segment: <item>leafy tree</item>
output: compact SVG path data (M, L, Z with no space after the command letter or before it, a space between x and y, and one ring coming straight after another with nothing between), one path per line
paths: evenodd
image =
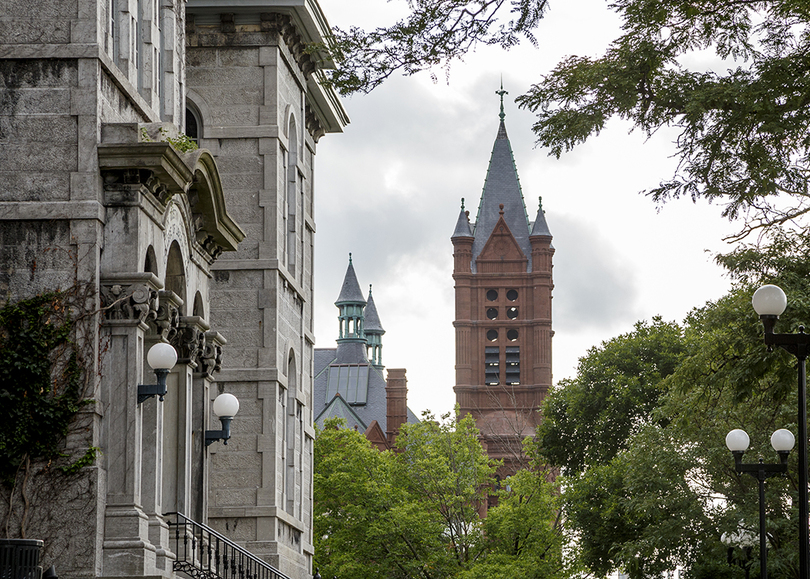
M314 505L315 565L324 577L369 578L477 579L486 577L560 579L563 572L560 529L555 523L558 510L558 496L555 485L545 480L541 472L525 471L508 480L498 492L500 504L490 509L485 521L480 514L494 483L495 464L484 453L472 418L452 419L447 415L437 422L429 413L421 423L403 426L396 451L377 451L360 432L343 428L339 421L328 422L315 439Z
M657 203L684 196L719 201L729 218L744 217L748 222L741 235L756 229L786 223L810 211L807 183L810 163L810 8L805 0L612 0L610 6L622 18L622 33L599 58L568 56L517 100L519 104L538 114L534 129L539 143L557 156L603 130L609 118L624 118L649 136L662 127L673 126L681 130L676 142L680 163L674 175L648 192ZM409 74L460 59L478 44L499 44L507 48L524 38L534 42L533 33L546 7L546 0L521 0L508 4L500 0L412 0L408 17L392 25L367 32L355 28L337 32L340 66L332 81L345 93L372 89L397 70ZM716 63L712 68L687 65L706 61L712 55Z
M407 0L411 11L407 17L389 26L382 26L368 32L354 26L347 31L334 29L334 41L330 47L336 54L340 63L338 69L330 73L330 80L341 93L369 92L397 71L409 75L424 70L449 65L454 58L460 58L478 44L496 44L508 49L524 39L536 44L532 31L537 25L547 6L547 0L515 0L509 3L502 0Z
M753 442L745 460L755 462L758 453L769 463L777 459L769 445L770 432L780 427L796 431L796 360L778 349L769 353L762 342L762 327L749 302L754 287L764 282L778 282L790 296L788 311L780 318L778 331L795 331L802 320L810 320L810 279L805 255L810 247L807 235L775 231L761 249L747 246L720 258L737 282L734 290L720 300L693 311L683 323L679 347L680 357L675 367L652 386L659 396L644 415L639 415L615 453L607 453L592 460L571 462L561 483L566 524L575 539L577 561L597 575L620 567L634 579L660 576L660 572L679 564L692 577L730 577L743 571L723 566L725 546L719 538L741 526L756 531L758 527L758 502L755 479L735 473L733 461L724 444L725 434L733 428L745 428ZM766 488L770 550L768 564L773 576L797 577L796 472L795 452L786 478L769 479ZM599 350L592 350L579 367L593 367L592 362L616 345L610 340ZM575 432L585 431L595 414L574 414ZM584 374L561 386L577 391L589 375ZM567 399L563 392L555 392L548 401ZM613 382L619 386L636 375L632 373ZM556 422L549 420L545 426L552 435ZM557 456L542 447L543 456Z
M657 407L663 389L661 381L675 370L686 350L681 328L677 324L665 322L660 318L655 318L650 322L637 322L633 331L604 342L599 348L593 347L579 360L576 378L562 380L546 399L543 412L544 420L537 430L541 453L549 463L562 467L564 472L571 473L582 471L586 466L607 462L626 446L628 438L650 419L652 410Z

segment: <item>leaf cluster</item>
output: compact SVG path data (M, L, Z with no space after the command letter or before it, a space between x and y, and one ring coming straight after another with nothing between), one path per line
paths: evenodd
M65 294L60 292L43 294L14 303L7 303L0 311L0 414L0 421L4 426L0 431L0 480L7 485L12 484L18 470L25 460L53 459L60 455L60 447L76 414L82 405L84 373L77 350L70 340L73 323Z
M361 433L344 428L340 421L328 421L318 433L315 443L314 499L315 565L323 577L372 578L475 579L479 577L561 577L562 559L560 532L554 525L558 505L554 486L538 474L526 472L510 479L498 490L499 505L490 509L485 521L480 517L495 486L494 472L498 465L485 454L472 418L443 417L439 420L427 413L421 423L403 425L395 451L378 451Z
M368 31L353 27L346 31L337 29L330 47L339 64L337 70L329 72L329 82L342 94L371 91L396 72L407 75L441 66L448 67L453 58L461 58L478 44L497 45L508 48L517 44L524 38L536 45L533 33L547 6L547 0L413 0L409 0L410 14L392 25Z
M540 144L557 156L601 132L613 116L626 120L649 136L666 125L681 130L676 142L679 164L674 176L647 192L657 203L680 197L723 202L723 214L731 219L744 217L750 220L742 233L791 221L809 211L807 182L810 162L810 13L804 0L737 1L732 0L616 0L610 5L623 18L623 34L611 43L601 58L567 57L516 101L538 115L533 128ZM725 71L687 67L684 63L705 58L712 53ZM787 195L789 207L780 209L773 200L777 195Z

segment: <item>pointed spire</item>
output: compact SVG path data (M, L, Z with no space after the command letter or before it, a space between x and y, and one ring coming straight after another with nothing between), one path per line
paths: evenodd
M551 237L551 234L547 224L542 206L542 197L539 197L538 212L532 228L530 236L547 236Z
M474 273L476 269L476 260L490 237L500 216L499 205L503 204L504 219L526 257L531 256L531 247L529 241L529 220L510 143L507 135L503 118L505 114L502 109L498 133L494 143L484 186L479 204L477 217L474 227L474 238L471 267ZM503 107L503 95L508 93L502 89L494 92L501 97L501 107Z
M352 254L349 252L349 264L344 279L341 291L335 305L339 306L345 303L357 303L365 305L365 300L359 285L352 262Z
M369 287L369 291L364 314L365 320L365 324L364 328L367 335L372 333L379 334L384 334L385 332L381 324L379 317L372 295L372 287L370 283Z
M454 232L451 237L451 239L459 237L473 237L473 233L469 221L469 212L465 210L464 201L464 197L461 200L461 209Z
M339 310L339 333L337 341L338 345L336 356L338 363L361 363L366 361L366 339L364 331L364 310L366 302L360 289L352 262L350 253L349 262L340 294L335 304Z
M381 324L379 317L372 295L372 286L369 284L369 292L364 314L365 318L365 325L364 329L367 343L367 356L372 365L379 368L383 368L382 359L382 336L385 332Z

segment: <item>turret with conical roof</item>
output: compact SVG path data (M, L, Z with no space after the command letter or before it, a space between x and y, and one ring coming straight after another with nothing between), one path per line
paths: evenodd
M372 365L380 369L383 367L382 360L382 336L385 332L381 324L379 317L372 295L372 286L369 284L369 291L364 314L365 318L364 333L366 338L368 359Z
M359 285L352 262L351 252L348 266L340 294L335 304L339 310L339 335L337 341L337 361L341 363L357 363L365 360L366 338L364 332L364 310L366 303Z

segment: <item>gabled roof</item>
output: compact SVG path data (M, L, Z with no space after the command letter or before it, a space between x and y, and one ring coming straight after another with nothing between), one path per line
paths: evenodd
M365 305L366 301L360 288L352 262L351 255L349 253L349 264L344 279L341 291L335 305L348 304L358 304Z
M499 218L499 205L504 204L504 218L511 232L527 259L531 256L531 247L529 241L529 221L513 155L503 119L502 118L493 148L486 178L479 205L474 231L474 238L472 256L472 272L476 271L476 260L492 233ZM531 263L529 259L527 269L531 270Z
M372 295L371 284L369 287L369 292L364 313L364 330L366 334L384 334L385 332L381 324L379 317Z
M336 394L328 404L315 419L315 423L319 428L323 428L325 421L330 418L343 418L346 422L347 428L354 428L363 432L367 431L367 426L339 394Z

